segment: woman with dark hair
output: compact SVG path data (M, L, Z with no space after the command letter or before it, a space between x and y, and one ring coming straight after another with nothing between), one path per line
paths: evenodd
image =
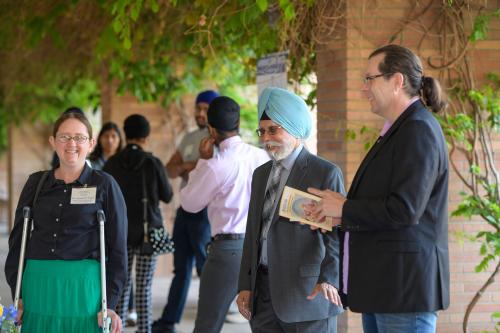
M9 239L9 250L5 265L5 274L13 295L16 287L23 229L23 207L31 207L31 228L26 249L26 258L19 304L18 322L22 323L22 333L39 332L64 333L97 333L102 331L101 299L99 226L96 213L101 209L105 215L106 279L108 314L112 321L111 333L119 333L122 329L121 319L114 311L120 298L126 278L127 260L126 244L127 236L127 218L125 202L117 182L108 174L91 168L85 161L94 144L91 125L83 114L74 112L62 113L56 122L49 140L60 161L57 167L49 171L36 172L29 177L21 193L15 215L15 223Z
M119 152L122 148L122 136L120 131L117 125L113 122L106 122L102 127L99 133L96 146L93 152L90 154L89 159L93 168L98 170L102 170L103 166L110 157Z

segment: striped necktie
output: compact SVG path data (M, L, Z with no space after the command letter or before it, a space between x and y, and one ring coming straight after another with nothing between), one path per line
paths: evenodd
M277 198L281 177L281 173L283 169L283 165L279 162L273 163L270 182L266 192L265 197L262 214L263 221L265 222L271 220L273 212L274 203Z

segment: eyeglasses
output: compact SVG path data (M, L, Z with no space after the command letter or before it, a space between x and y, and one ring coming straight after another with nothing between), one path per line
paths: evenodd
M283 127L281 126L270 126L266 129L262 128L258 128L256 131L257 135L260 137L267 133L272 136L276 134L278 130L279 129Z
M395 73L381 73L383 74L378 74L369 76L365 76L363 80L364 84L368 84L373 80L380 77L387 76L394 74Z
M78 144L84 144L89 139L87 136L81 135L77 135L73 136L67 135L61 134L63 135L58 135L56 136L56 140L61 143L67 143L71 140Z

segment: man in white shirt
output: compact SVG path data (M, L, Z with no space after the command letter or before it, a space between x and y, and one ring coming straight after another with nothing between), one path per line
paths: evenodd
M210 137L203 139L200 145L200 158L195 168L190 174L188 184L181 190L181 205L187 212L196 212L208 205L208 215L211 227L212 241L209 246L208 255L201 277L197 315L194 333L215 333L220 332L227 311L236 294L248 209L253 170L270 159L265 151L244 143L238 133L239 129L240 111L239 105L229 97L222 96L214 99L209 106L208 119ZM218 153L213 157L214 146L218 147Z

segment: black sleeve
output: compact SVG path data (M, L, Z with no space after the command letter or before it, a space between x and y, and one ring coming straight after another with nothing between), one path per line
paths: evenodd
M21 244L23 225L23 208L27 206L31 207L37 184L43 172L39 172L34 174L30 175L21 193L15 213L14 226L9 237L9 249L5 264L5 275L8 283L11 289L12 298L14 299L18 269Z
M158 188L159 194L158 192L159 198L160 200L166 203L170 202L173 196L173 192L170 183L168 182L166 174L165 169L160 160L156 158L154 158L153 162L158 181Z
M412 121L407 123L399 129L399 136L391 139L395 141L394 155L391 162L394 167L387 195L378 198L348 199L343 206L342 217L342 225L349 231L354 230L358 231L373 230L388 230L406 227L417 224L425 210L438 174L439 154L439 146L437 138L432 129L428 124L422 121Z
M106 251L107 263L106 268L107 296L108 308L115 309L121 296L122 291L126 281L127 273L127 238L128 224L126 206L121 190L114 178L108 175L109 182L106 189L105 210L106 220L105 225Z

